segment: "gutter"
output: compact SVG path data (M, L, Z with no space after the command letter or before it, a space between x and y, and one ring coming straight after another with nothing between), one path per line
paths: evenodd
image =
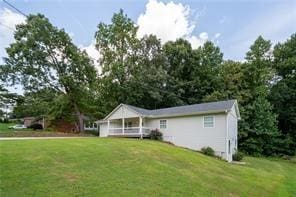
M148 115L143 117L153 118L156 118L171 117L188 116L195 115L207 114L222 113L227 113L231 110L214 110L210 111L203 111L199 112L183 113L170 114L156 115Z

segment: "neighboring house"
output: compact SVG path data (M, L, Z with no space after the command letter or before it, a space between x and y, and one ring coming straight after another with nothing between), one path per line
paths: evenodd
M33 124L38 124L42 125L43 128L47 128L48 124L48 121L47 121L45 116L41 116L39 117L24 117L23 120L25 126L28 127L32 125Z
M36 118L34 117L24 117L23 120L25 126L27 127L31 126L34 121Z
M118 106L108 115L103 120L98 121L100 128L100 137L114 136L127 137L141 137L149 136L150 131L153 129L159 129L163 134L163 139L176 145L195 150L199 150L203 147L209 146L215 150L215 154L228 161L232 161L232 156L237 149L237 123L240 118L240 115L237 102L236 100L225 101L206 103L151 110L135 107L130 105L122 104Z
M98 131L98 125L94 119L89 117L85 115L83 116L84 124L84 130L87 131Z

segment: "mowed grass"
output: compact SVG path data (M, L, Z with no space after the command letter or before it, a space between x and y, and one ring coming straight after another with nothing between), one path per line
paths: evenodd
M249 157L245 159L246 165L240 165L230 164L217 159L205 156L200 153L159 142L147 140L109 138L105 139L93 138L79 139L24 140L14 141L0 141L0 165L1 170L0 177L1 197L8 196L296 196L296 164L290 161L276 159L254 158Z
M14 123L0 123L0 132L7 132L12 130L7 127L15 125L17 124Z
M33 130L29 128L23 129L9 129L10 126L13 126L19 124L17 123L0 123L0 136L5 135L5 133L9 135L15 135L12 133L20 132L31 131Z

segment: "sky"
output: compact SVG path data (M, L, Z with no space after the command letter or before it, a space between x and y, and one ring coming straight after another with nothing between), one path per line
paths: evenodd
M219 46L224 55L224 59L243 60L250 46L260 34L266 39L271 40L273 44L284 41L290 37L292 33L296 33L296 0L195 0L111 0L6 0L10 3L26 14L31 14L42 13L48 18L52 24L60 28L64 28L68 32L75 44L81 48L86 50L90 56L96 59L99 55L94 46L94 36L97 26L101 22L106 23L110 23L113 14L121 9L139 26L138 37L148 34L155 34L161 39L162 43L179 38L187 39L191 43L193 48L201 46L205 41L209 40ZM13 32L16 24L25 22L25 17L10 7L1 0L0 5L0 57L6 56L5 48L9 46L13 41ZM0 63L3 63L2 57Z

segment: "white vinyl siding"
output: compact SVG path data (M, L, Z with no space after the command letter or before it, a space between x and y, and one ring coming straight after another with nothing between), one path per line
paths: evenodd
M166 129L167 127L167 120L160 120L159 124L159 128L162 129Z
M159 129L163 134L164 141L168 141L178 146L189 148L195 150L199 150L205 146L209 146L215 150L217 155L224 157L227 152L226 146L227 144L225 140L226 126L226 122L225 120L226 114L222 113L221 114L207 115L208 116L214 116L215 122L215 127L210 129L210 133L208 128L203 128L203 115L199 116L198 115L178 117L172 117L165 119L146 119L146 126L152 129L159 128L160 124L160 120L167 120L167 129Z
M215 124L215 121L214 116L204 116L203 119L203 127L206 128L214 128Z

